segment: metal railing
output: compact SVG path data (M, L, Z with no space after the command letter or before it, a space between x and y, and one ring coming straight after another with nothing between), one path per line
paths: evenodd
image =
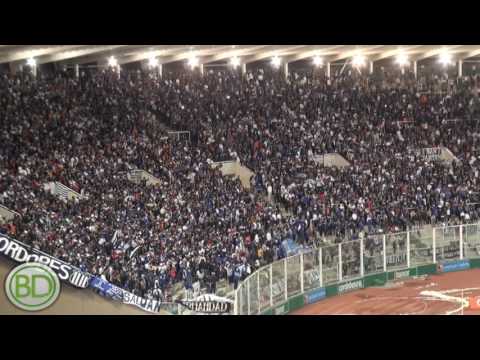
M417 266L453 260L480 258L480 223L418 229L405 232L380 235L369 235L361 239L308 250L301 253L272 263L254 272L241 283L235 292L235 314L243 315L260 314L273 307L284 303L289 299L307 292L344 281L358 279L368 275L410 268Z
M82 195L70 188L63 184L59 182L54 182L52 188L51 186L51 190L52 194L64 201L66 201L78 198L81 199Z
M186 141L184 140L190 141L190 132L188 131L169 131L168 133L168 137L176 141Z

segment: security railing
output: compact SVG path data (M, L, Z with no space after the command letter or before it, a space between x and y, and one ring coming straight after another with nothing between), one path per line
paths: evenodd
M422 228L405 232L380 235L367 235L366 237L329 246L304 251L299 254L277 261L254 272L241 283L235 292L235 314L243 315L260 314L293 298L315 289L324 288L337 283L359 279L374 274L384 273L426 265L456 260L480 258L480 223L430 228Z
M78 199L82 198L82 195L70 188L59 182L53 182L55 183L51 183L51 188L50 188L53 195L55 195L64 201L66 201L79 198Z
M178 142L179 141L190 141L190 132L188 131L169 131L168 133L168 137Z

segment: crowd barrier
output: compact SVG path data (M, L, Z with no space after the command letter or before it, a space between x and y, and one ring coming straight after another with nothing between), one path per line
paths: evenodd
M167 136L176 141L186 141L184 140L190 141L190 132L188 131L169 131Z
M61 183L57 182L51 182L49 183L44 184L44 188L47 192L48 191L62 200L65 201L71 200L76 198L80 198L83 196L82 195L70 188Z
M417 276L435 273L439 271L463 270L472 267L480 267L480 224L459 225L412 230L406 232L369 236L356 240L315 249L306 250L299 254L275 262L256 271L243 281L235 292L235 300L234 313L239 315L266 314L284 314L324 298L371 286L381 286L388 281L404 277Z

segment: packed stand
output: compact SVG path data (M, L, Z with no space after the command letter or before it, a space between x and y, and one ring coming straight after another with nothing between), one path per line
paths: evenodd
M0 82L1 148L0 203L22 215L3 230L21 240L142 296L162 296L172 284L182 281L188 290L197 280L214 292L217 279L226 279L236 284L256 269L286 255L281 241L289 237L306 246L326 236L333 236L337 242L373 233L401 231L412 225L475 221L480 214L473 200L479 189L476 150L479 144L477 84L475 79L445 84L442 79L414 80L409 73L401 78L388 74L368 77L347 73L329 81L307 75L292 75L286 82L279 73L255 72L242 77L232 72L207 72L204 77L186 74L160 77L150 73L122 71L120 78L110 70L75 78L60 73L53 78L3 77ZM244 190L239 181L224 177L210 166L211 162L236 158L254 171L253 191ZM411 150L445 145L461 160L452 166L420 158ZM81 194L82 198L72 202L61 202L42 188L50 180L63 183ZM333 152L341 154L353 165L346 168L327 168L313 160L313 156ZM127 179L127 171L141 168L161 180L161 185L134 184ZM171 142L165 131L164 124L173 129L190 131L192 142ZM276 201L266 202L263 195L268 193Z

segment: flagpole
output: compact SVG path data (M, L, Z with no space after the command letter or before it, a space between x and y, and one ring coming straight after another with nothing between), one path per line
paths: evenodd
M464 315L464 291L462 288L462 311L461 315Z

